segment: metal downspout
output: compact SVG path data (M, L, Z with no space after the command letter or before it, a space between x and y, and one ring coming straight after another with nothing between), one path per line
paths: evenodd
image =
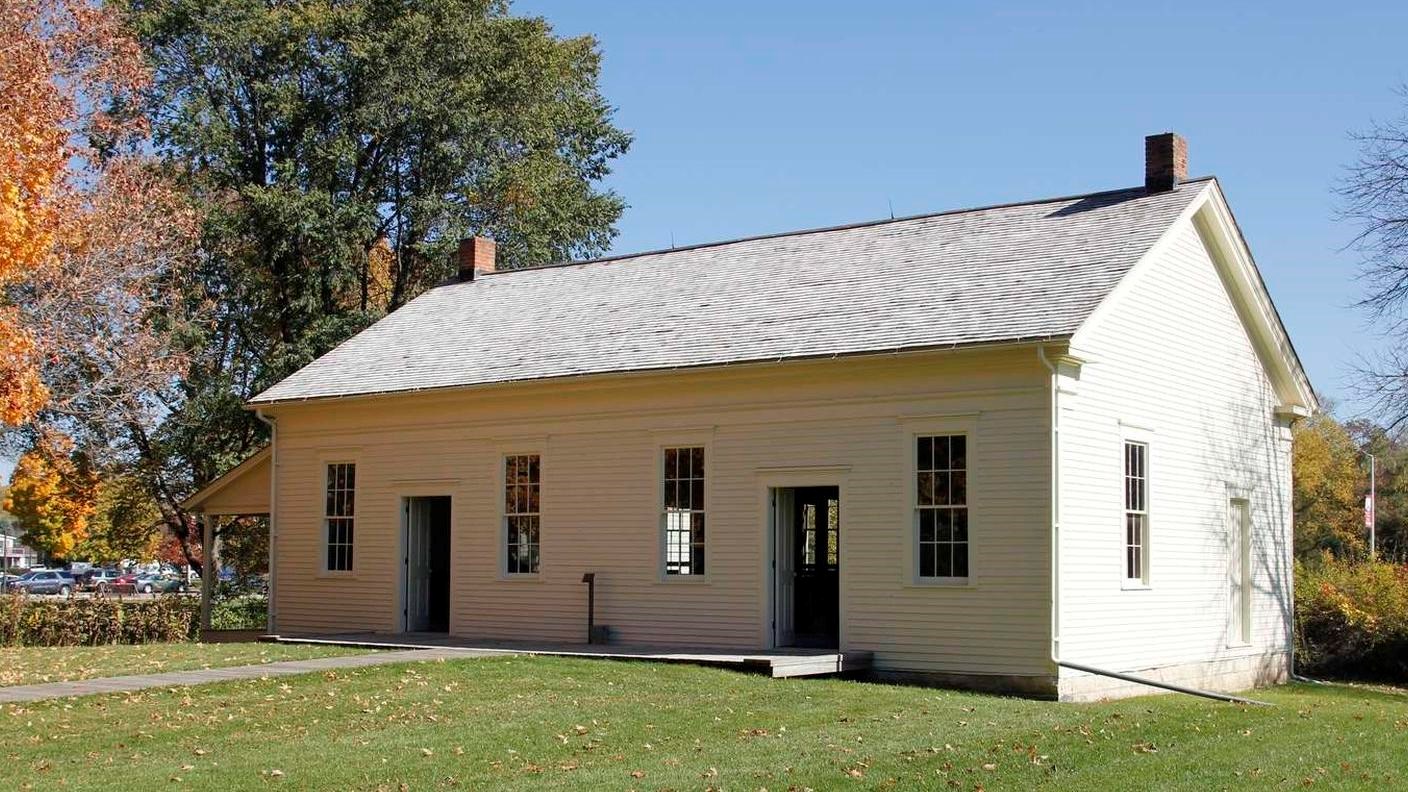
M1050 487L1049 500L1051 516L1050 545L1050 645L1049 652L1051 661L1059 667L1060 663L1060 610L1059 606L1060 566L1059 560L1060 542L1060 498L1059 476L1060 472L1059 397L1059 373L1056 367L1047 357L1044 347L1036 346L1039 361L1049 370L1050 406Z
M1235 703L1263 706L1275 706L1271 703L1228 694L1202 690L1136 676L1065 661L1058 661L1058 665L1088 673L1110 677L1122 680L1191 695Z
M265 415L260 409L255 409L255 416L269 426L271 431L270 444L271 453L270 464L270 496L268 520L270 533L268 566L267 621L266 631L270 634L277 634L276 591L276 561L278 530L278 523L276 515L278 499L278 479L279 473L278 460L277 423L275 419Z

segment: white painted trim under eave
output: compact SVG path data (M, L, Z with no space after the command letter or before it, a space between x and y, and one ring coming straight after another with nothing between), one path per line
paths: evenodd
M1234 297L1245 322L1250 319L1249 330L1272 375L1283 410L1293 412L1298 408L1312 412L1319 410L1317 398L1252 255L1219 185L1215 182L1201 210L1194 216L1195 224L1206 240L1209 234L1218 248L1210 251L1214 260L1226 275L1230 275L1238 292Z
M1278 410L1290 413L1310 413L1319 409L1318 402L1247 246L1235 222L1217 181L1213 179L1201 185L1201 191L1134 265L1073 334L1071 344L1077 347L1090 336L1111 310L1170 246L1185 223L1190 224L1203 241L1224 282L1231 287L1229 296L1267 373L1281 403Z

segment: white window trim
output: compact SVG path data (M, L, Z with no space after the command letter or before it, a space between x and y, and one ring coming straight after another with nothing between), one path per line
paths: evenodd
M508 582L534 582L541 581L546 563L545 545L546 509L545 499L546 489L547 458L541 445L523 446L500 446L496 460L495 495L498 518L497 545L496 550L498 579ZM505 501L506 473L506 459L511 456L523 456L536 455L539 461L539 563L537 572L509 572L507 557L508 518Z
M982 574L979 563L982 543L981 533L983 521L980 505L982 497L982 474L977 464L980 442L978 427L979 412L941 416L929 416L918 418L901 418L901 440L905 481L903 489L903 549L901 557L904 561L903 584L911 587L968 590L977 588ZM916 457L918 437L962 434L966 438L967 468L968 548L968 575L964 577L921 577L919 573L919 527L917 487L918 466Z
M1249 581L1247 611L1241 616L1245 620L1246 640L1239 635L1233 636L1230 630L1226 630L1225 648L1229 650L1255 650L1257 646L1255 617L1256 571L1257 564L1256 557L1258 546L1256 533L1255 506L1255 487L1224 481L1226 493L1224 500L1228 513L1224 519L1229 523L1224 529L1230 533L1231 506L1234 501L1241 501L1246 503L1248 521L1249 561L1248 568L1245 572ZM1228 568L1237 560L1232 557L1229 545ZM1229 600L1224 610L1230 614L1231 604ZM1230 599L1230 587L1226 588Z
M1156 509L1155 465L1156 447L1153 436L1153 430L1127 422L1122 422L1117 456L1118 506L1118 574L1121 591L1141 591L1152 590L1154 582L1154 528ZM1125 487L1126 467L1126 446L1131 443L1142 444L1145 448L1145 497L1142 566L1142 578L1131 578L1127 576L1126 499Z
M319 512L318 525L319 535L316 577L345 579L357 577L362 562L359 538L361 516L365 507L363 496L364 486L364 470L359 453L348 451L326 450L317 455L321 473L317 479L321 485L318 494ZM338 464L349 464L354 466L357 478L354 487L354 512L352 518L353 535L351 568L346 570L335 570L328 567L327 553L329 544L328 527L328 516L326 507L329 467Z
M709 583L715 567L712 538L714 529L710 516L714 513L715 466L712 430L677 434L658 434L655 439L653 478L657 552L656 567L657 582L672 585L704 585ZM704 449L705 460L704 464L705 562L705 572L701 575L672 575L667 573L668 536L667 531L664 494L665 454L667 448L700 447Z

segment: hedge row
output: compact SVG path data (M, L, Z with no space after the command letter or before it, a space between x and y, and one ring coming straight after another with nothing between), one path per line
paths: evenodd
M1296 605L1299 669L1307 674L1398 680L1408 680L1408 565L1340 561L1327 555L1308 564L1298 564L1296 570Z
M187 597L160 597L149 600L124 600L111 598L57 599L27 597L21 594L9 594L0 599L0 646L63 646L152 643L190 640L194 637L199 623L199 599Z
M0 646L65 646L154 643L194 640L198 634L200 603L196 597L167 596L144 600L127 600L104 597L77 599L38 598L11 593L0 597ZM217 629L264 629L266 622L266 599L261 596L248 595L214 602L212 610L212 628Z

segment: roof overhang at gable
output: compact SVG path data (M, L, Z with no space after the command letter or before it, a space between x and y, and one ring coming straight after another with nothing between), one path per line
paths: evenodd
M270 505L271 448L267 445L184 501L181 506L186 512L226 516L248 516L269 514Z
M1246 242L1218 184L1215 180L1191 218L1228 284L1234 303L1263 362L1281 403L1277 411L1290 416L1305 416L1319 410L1318 400Z
M1258 269L1248 246L1215 178L1204 189L1202 195L1188 205L1184 213L1146 253L1126 277L1127 282L1144 262L1160 254L1176 230L1186 221L1191 223L1205 245L1225 285L1278 399L1277 413L1289 418L1304 417L1319 410L1318 400ZM1122 290L1117 287L1077 333L1077 339L1108 304L1118 299Z

